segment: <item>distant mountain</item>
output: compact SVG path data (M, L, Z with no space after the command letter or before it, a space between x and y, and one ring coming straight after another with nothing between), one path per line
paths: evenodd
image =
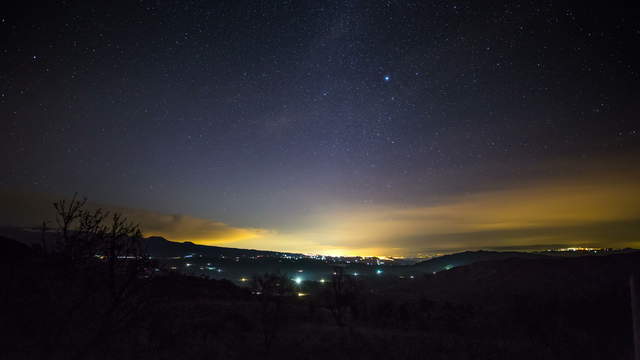
M2 236L0 236L0 254L6 255L1 262L6 263L13 263L19 261L32 255L33 253L33 249L27 245L13 239Z
M475 263L484 261L510 259L511 258L523 258L534 259L545 258L548 256L536 253L487 251L481 250L479 251L467 251L443 256L431 259L418 263L413 266L417 271L424 272L437 272Z
M145 239L146 250L149 255L153 257L181 257L193 255L195 257L201 256L206 257L240 257L263 256L273 256L285 254L292 256L302 256L301 254L287 253L246 249L231 248L214 246L200 245L189 242L176 242L170 241L162 237L154 236Z
M144 239L147 253L153 257L182 257L191 255L195 256L212 257L238 257L286 255L295 256L302 256L302 254L276 252L272 251L263 251L259 250L231 248L214 246L198 245L191 242L174 242L158 236L153 236ZM10 239L16 240L17 242L31 246L40 244L41 240L41 233L39 229L31 228L9 227L0 227L0 240L3 244Z
M623 299L622 304L628 304L628 285L630 274L640 274L640 251L598 256L564 257L540 255L536 257L516 257L481 261L432 275L416 278L416 282L407 283L397 282L397 289L401 289L407 294L413 294L416 288L420 288L424 296L434 299L463 303L467 302L504 309L504 302L516 299L523 302L522 306L527 307L527 301L557 302L559 298L572 298L571 302L587 304L592 309L606 309L602 314L612 310L613 306L605 306L605 302L599 303L598 297L606 295L610 299ZM595 311L590 311L588 316L593 316ZM559 304L569 304L563 300ZM541 306L538 310L546 309Z
M0 237L7 239L12 239L18 241L23 244L29 245L29 246L41 243L42 235L41 230L36 228L14 227L7 227L0 227Z

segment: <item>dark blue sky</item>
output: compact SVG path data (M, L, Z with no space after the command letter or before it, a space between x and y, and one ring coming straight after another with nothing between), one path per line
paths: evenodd
M91 2L64 2L54 5L27 4L3 14L0 92L2 188L65 196L79 191L99 203L223 222L234 228L259 229L253 247L294 249L298 241L305 250L321 249L392 249L392 253L412 253L444 248L466 248L470 242L447 237L460 232L460 223L436 234L422 230L394 237L395 225L380 230L385 239L352 236L353 232L367 234L376 214L389 221L398 209L426 209L437 205L466 203L469 198L499 192L528 191L570 182L572 187L594 186L607 194L615 177L633 194L638 183L634 165L640 149L639 103L640 25L638 9L611 1L592 8L580 2L518 1L501 2L403 1L143 1L96 5ZM552 241L497 235L484 246L537 246ZM562 232L556 223L545 232L555 243ZM174 238L192 239L176 230ZM346 216L348 225L334 225ZM618 207L616 198L606 209Z

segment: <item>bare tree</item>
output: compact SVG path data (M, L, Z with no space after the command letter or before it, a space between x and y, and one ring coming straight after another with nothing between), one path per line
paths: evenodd
M269 356L274 342L283 324L284 301L293 294L293 288L291 280L279 273L266 273L263 275L257 275L252 278L251 286L254 294L258 296L260 303L260 319L266 356Z
M42 227L42 246L48 266L53 270L47 274L49 299L59 324L51 339L53 344L63 344L61 357L70 358L87 358L90 350L100 348L104 351L108 350L112 339L131 323L144 300L141 293L145 271L150 262L143 252L142 233L138 225L131 222L119 213L110 213L101 209L89 210L86 205L86 199L78 199L76 195L69 201L62 200L55 203L57 229L54 234L54 246L48 246L46 223ZM51 352L45 356L56 356Z
M325 293L327 304L338 326L343 327L346 325L347 316L349 311L353 314L357 313L358 301L358 295L360 291L358 284L355 279L345 274L344 267L340 266L335 266L329 291Z

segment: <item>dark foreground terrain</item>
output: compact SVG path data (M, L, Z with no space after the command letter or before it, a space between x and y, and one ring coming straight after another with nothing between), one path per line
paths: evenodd
M2 257L0 309L2 318L1 359L232 359L255 358L293 359L599 359L632 359L633 351L629 285L630 274L639 270L640 253L634 253L568 258L514 258L484 261L436 273L401 279L395 276L353 278L336 269L336 275L324 283L308 281L298 285L278 274L257 276L244 288L225 280L214 280L162 271L162 264L121 259L116 263L102 257L76 259L30 247L8 239L1 239Z

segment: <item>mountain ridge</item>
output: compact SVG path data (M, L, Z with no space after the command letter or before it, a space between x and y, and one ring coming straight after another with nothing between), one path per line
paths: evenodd
M249 249L204 245L196 244L192 242L180 242L172 241L160 236L151 236L144 239L145 245L150 255L154 257L182 257L192 255L200 255L208 257L213 257L226 256L230 257L237 256L267 256L280 255L284 254L294 256L303 256L303 254L265 250Z

